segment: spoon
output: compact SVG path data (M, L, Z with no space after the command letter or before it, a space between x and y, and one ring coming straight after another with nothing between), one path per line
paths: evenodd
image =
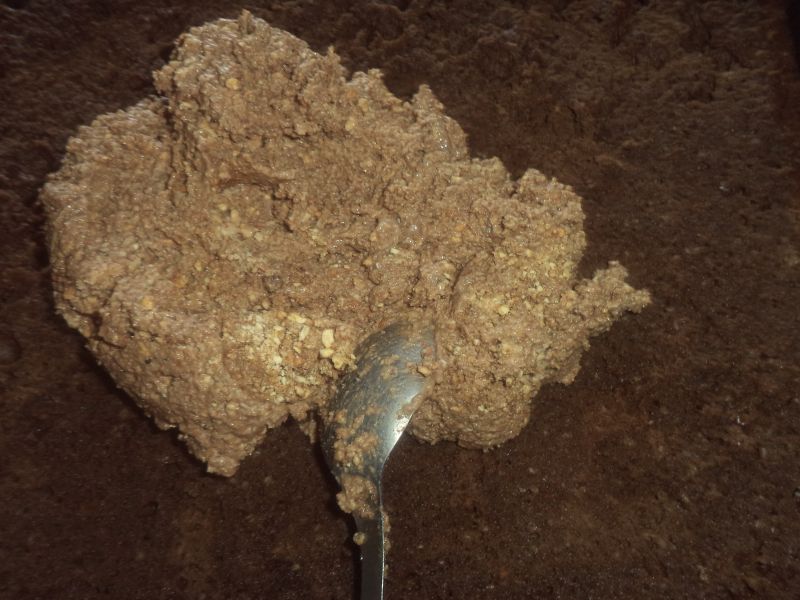
M391 325L365 339L356 349L356 366L341 379L335 395L323 416L322 447L330 468L343 490L339 497L340 506L353 514L357 529L354 539L361 549L361 600L383 600L385 553L384 514L382 505L381 478L386 461L417 407L428 382L426 376L429 372L423 363L434 358L434 338L432 327L399 322Z

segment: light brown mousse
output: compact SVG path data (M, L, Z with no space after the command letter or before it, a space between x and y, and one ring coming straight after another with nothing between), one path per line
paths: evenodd
M246 13L237 21L220 19L181 36L172 61L154 75L158 94L126 110L100 116L71 140L62 168L50 178L41 195L48 213L53 276L58 311L87 338L89 348L117 381L162 428L174 427L210 471L230 476L268 431L291 416L304 423L330 398L339 375L351 365L357 342L397 318L427 318L436 324L437 362L428 369L435 382L412 422L411 432L426 441L453 440L467 447L492 447L514 437L528 421L531 401L544 382L572 382L590 336L606 330L624 311L638 311L648 303L648 294L625 284L626 270L614 261L591 279L579 280L575 270L586 246L580 199L571 189L533 169L514 181L499 160L470 158L464 132L424 85L409 103L388 92L377 70L348 76L334 53L315 54L304 42Z

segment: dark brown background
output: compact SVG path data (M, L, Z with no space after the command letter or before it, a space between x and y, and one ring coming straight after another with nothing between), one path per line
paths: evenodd
M516 175L531 165L574 186L584 198L589 244L583 273L616 258L630 268L632 284L650 289L655 303L641 315L627 317L594 343L573 386L548 386L538 397L533 421L518 438L489 454L402 440L386 475L386 500L394 525L387 598L800 598L800 144L800 85L788 24L800 9L778 1L543 0L527 2L230 2L192 1L6 0L0 4L0 510L0 598L350 598L354 576L347 521L334 509L332 485L315 450L293 424L274 431L233 480L207 476L170 433L159 432L94 364L77 336L53 312L37 191L47 173L57 168L67 138L96 115L128 106L152 91L150 72L168 59L174 38L187 27L220 16L235 17L243 6L322 50L332 44L351 69L382 68L392 91L405 97L427 82L468 133L474 156L498 155Z

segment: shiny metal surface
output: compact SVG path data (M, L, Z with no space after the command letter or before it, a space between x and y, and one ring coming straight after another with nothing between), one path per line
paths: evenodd
M431 327L400 323L395 323L367 338L358 348L356 354L356 367L342 378L336 394L323 417L322 447L331 470L341 485L343 476L353 475L363 477L373 484L376 492L369 500L370 504L361 515L358 510L354 515L358 532L363 535L361 547L361 600L377 600L383 597L385 560L384 517L381 492L381 477L386 460L408 424L428 381L424 374L423 362L434 357L434 335ZM343 439L360 439L372 439L364 452L354 457L344 458L342 452L336 453L336 444Z

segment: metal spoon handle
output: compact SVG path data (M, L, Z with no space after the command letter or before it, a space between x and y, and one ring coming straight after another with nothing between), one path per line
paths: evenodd
M364 519L356 517L357 530L365 536L364 543L360 546L361 554L361 591L360 600L383 600L384 594L384 576L385 558L383 516L379 510L377 519Z

